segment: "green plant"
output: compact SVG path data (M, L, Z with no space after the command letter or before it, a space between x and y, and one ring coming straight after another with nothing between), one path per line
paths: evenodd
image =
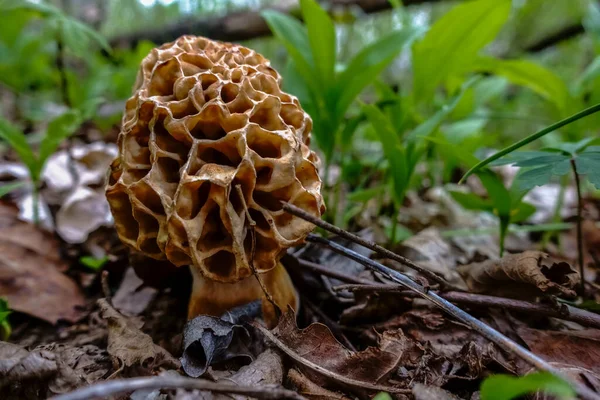
M580 175L585 175L591 184L600 190L600 146L593 146L600 142L599 138L588 138L575 143L566 143L544 148L539 151L517 152L509 153L504 157L491 163L491 165L502 165L511 164L526 170L517 176L514 184L525 192L536 186L542 186L550 182L553 177L562 177L572 172L578 199L577 225L578 262L582 284L580 291L583 295L584 275L582 225L582 209L583 205Z
M300 0L300 7L305 26L294 18L272 10L267 10L262 13L273 33L286 48L290 57L285 77L288 89L300 98L303 106L313 119L315 139L325 158L325 183L328 180L329 167L333 160L348 109L362 91L377 79L378 75L400 52L404 47L417 37L420 31L411 27L390 33L361 50L345 65L336 65L337 47L334 23L327 13L318 4L315 0Z
M108 262L108 257L106 256L99 258L98 258L91 256L83 256L79 258L79 262L83 265L92 270L96 272L101 270L104 265Z
M524 395L541 392L552 395L561 400L575 399L576 394L572 387L568 383L552 374L545 372L536 372L520 377L515 377L507 375L493 375L485 379L482 384L480 395L482 400L509 400L519 398Z
M11 334L12 330L11 326L8 320L8 316L12 313L8 306L8 302L4 298L0 298L0 328L2 335L3 340L7 340Z
M527 191L522 189L514 181L510 189L505 187L501 177L489 169L482 169L476 173L487 192L487 197L483 198L476 194L457 191L449 191L454 200L466 209L487 212L497 216L499 223L500 255L503 256L505 239L510 225L516 223L524 221L536 211L535 207L522 200ZM463 164L469 166L474 165L479 161L474 155L464 151L459 146L449 143L446 139L429 137L428 140L443 148L445 152L459 160Z
M41 175L45 164L49 156L55 152L63 140L73 134L82 122L81 116L78 112L73 110L63 114L51 121L41 139L37 153L33 148L28 141L28 137L18 128L5 119L0 116L0 137L14 150L28 170L32 184L32 188L34 195L33 214L36 221L38 218L38 197L41 180ZM16 184L4 189L16 189L18 186Z

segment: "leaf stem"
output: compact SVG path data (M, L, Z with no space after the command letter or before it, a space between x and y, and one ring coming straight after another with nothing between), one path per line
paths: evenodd
M571 164L574 175L577 192L578 203L577 208L577 219L576 223L577 237L578 261L581 282L580 289L580 294L583 298L585 295L585 281L583 241L582 220L582 210L583 206L581 190L581 185L580 181L579 176L574 158L571 159Z

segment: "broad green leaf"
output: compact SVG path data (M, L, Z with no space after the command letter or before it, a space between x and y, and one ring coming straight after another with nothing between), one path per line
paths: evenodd
M553 102L561 113L565 113L568 108L570 96L566 83L558 76L551 71L533 62L526 60L505 60L490 58L480 58L476 63L477 69L483 72L490 72L504 77L515 84L527 87L537 93L548 101Z
M350 105L363 90L377 79L380 74L389 64L402 50L406 45L411 43L422 31L411 28L407 28L390 34L378 40L361 50L350 62L343 72L338 75L336 81L337 88L336 119L343 119L345 113Z
M37 159L24 134L16 127L0 116L0 139L4 140L18 155L21 160L31 172L36 170L38 164Z
M418 126L405 138L410 141L420 137L426 137L433 133L439 126L456 107L466 92L473 84L479 80L479 77L475 76L466 81L461 87L459 93L453 97L438 111L430 118Z
M471 68L479 52L494 39L508 18L511 6L511 0L479 0L465 2L455 7L439 19L431 28L422 40L416 43L413 48L413 69L414 79L413 90L417 103L428 101L432 96L436 88L450 76L464 73Z
M538 139L551 132L585 117L600 111L600 104L595 105L590 107L547 127L525 138L512 145L511 145L480 162L469 170L461 179L459 183L462 183L467 177L496 160Z
M455 191L449 191L449 192L453 199L459 203L463 208L470 210L476 210L492 212L493 208L491 201L482 198L475 194L471 193L466 193Z
M588 137L578 142L572 143L560 143L560 144L542 149L548 151L554 151L552 150L564 152L571 155L574 155L583 151L589 146L599 142L600 138L592 137Z
M529 190L537 186L542 186L550 182L553 175L552 169L547 166L543 166L541 167L537 167L524 172L518 175L514 183L521 190Z
M365 189L356 190L352 192L347 196L347 200L351 201L364 203L372 199L377 197L382 194L386 190L385 186L377 186L377 187Z
M464 151L459 145L451 143L446 139L444 138L434 136L430 136L425 138L426 140L434 143L440 147L441 151L454 157L467 167L471 167L475 165L479 162L479 159L470 152Z
M306 29L298 20L285 14L272 10L264 10L261 14L267 23L272 32L283 45L296 64L297 70L302 77L306 86L310 88L312 93L319 93L319 88L316 76L315 64L313 59Z
M525 220L536 212L536 207L528 203L521 202L511 211L510 220L511 223L517 223Z
M511 197L508 189L504 185L501 178L493 172L489 170L484 170L477 173L490 198L497 212L499 217L507 216L510 214L511 206Z
M308 37L316 69L318 74L316 78L324 85L328 85L333 82L336 57L336 39L335 28L333 22L325 10L324 11L315 0L300 0L300 5L308 34Z
M535 157L521 160L516 162L514 165L520 167L531 167L536 166L547 165L551 166L555 163L569 159L569 157L562 154L551 154L545 153L547 154Z
M573 90L576 95L578 95L582 93L586 86L595 80L600 76L600 56L597 56L586 68L582 74L578 78L573 86Z
M392 398L388 393L384 392L381 392L377 394L372 400L392 400ZM397 1L399 0L395 0Z
M27 182L23 181L16 181L18 182L5 183L7 184L0 185L0 198L26 185Z
M363 105L363 111L372 125L383 147L384 154L389 164L393 181L394 195L394 199L397 205L401 204L403 200L410 176L406 162L406 154L401 142L390 121L380 109L373 105Z
M547 372L537 372L521 377L515 377L507 375L494 375L489 377L482 382L480 395L482 400L511 400L527 394L531 394L539 391L556 396L560 399L574 399L576 394L573 388L565 381Z
M575 161L577 173L581 175L586 175L587 179L597 188L595 189L600 189L600 153L583 153L577 156Z
M43 167L48 157L54 153L62 142L62 141L70 136L74 133L81 123L81 118L78 112L70 111L59 116L49 123L46 134L41 141L38 158L38 169L37 173L40 174ZM35 181L40 176L38 175L33 178Z

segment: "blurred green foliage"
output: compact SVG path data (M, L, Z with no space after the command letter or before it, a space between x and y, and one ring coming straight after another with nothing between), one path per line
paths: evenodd
M452 182L491 151L516 143L524 137L600 101L600 8L593 0L479 0L438 2L406 7L394 0L392 10L368 16L353 8L332 8L326 1L299 0L297 10L288 15L269 10L261 12L275 36L244 42L267 56L283 75L285 89L297 96L314 121L315 149L321 153L329 220L346 227L367 207L376 206L391 243L411 235L398 223L397 213L406 202L407 192ZM123 0L93 1L84 6L68 0L38 1L0 0L4 26L0 30L0 98L10 98L2 103L0 134L28 168L35 187L47 156L85 123L91 123L106 133L119 122L123 101L130 96L140 62L155 44L141 40L132 48L110 48L106 39L164 26L186 19L215 17L249 8L257 10L279 3L273 0L219 1L182 0L178 1ZM453 196L467 208L489 211L498 217L502 239L509 223L521 222L532 210L520 200L531 186L559 181L562 170L534 175L535 166L519 175L519 185L508 188L498 184L500 178L486 169L478 175L488 194L480 197L460 192ZM597 133L600 117L592 115L543 135L531 147L560 149L565 143L575 143ZM584 33L535 53L525 50L566 26L575 24L583 25ZM593 146L579 161L593 183L596 158ZM0 195L14 189L20 184L0 186ZM87 6L96 17L89 19ZM519 167L527 156L521 155Z

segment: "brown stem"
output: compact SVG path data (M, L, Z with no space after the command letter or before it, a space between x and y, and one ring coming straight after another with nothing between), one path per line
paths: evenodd
M490 308L494 307L507 309L515 311L557 318L576 322L586 326L600 328L600 315L567 305L562 305L561 309L557 309L555 306L512 299L493 296L475 294L463 292L444 292L439 295L452 303L480 307ZM417 296L415 292L405 290L400 285L371 283L367 285L363 284L354 284L340 285L333 288L336 291L346 290L354 292L359 291L368 291L382 293L397 293L402 296L412 298Z
M583 241L582 220L582 212L583 204L581 190L581 186L579 177L576 166L575 159L571 158L571 164L574 175L576 186L578 202L577 209L577 220L576 225L577 235L578 263L580 275L581 282L580 289L580 296L585 297L585 281Z
M238 394L254 398L273 400L279 399L306 400L306 398L295 392L273 385L262 385L244 386L236 384L228 384L184 377L156 376L154 377L146 377L105 381L76 390L70 393L60 395L50 398L50 400L85 400L103 398L122 393L131 392L137 390L176 389L178 388L192 390L210 391L216 393Z
M459 288L455 288L440 276L420 266L408 259L390 251L375 243L366 240L358 236L320 219L293 205L283 202L283 209L287 212L314 224L326 230L374 251L388 258L396 261L420 273L426 277L449 288L456 290L460 290Z

